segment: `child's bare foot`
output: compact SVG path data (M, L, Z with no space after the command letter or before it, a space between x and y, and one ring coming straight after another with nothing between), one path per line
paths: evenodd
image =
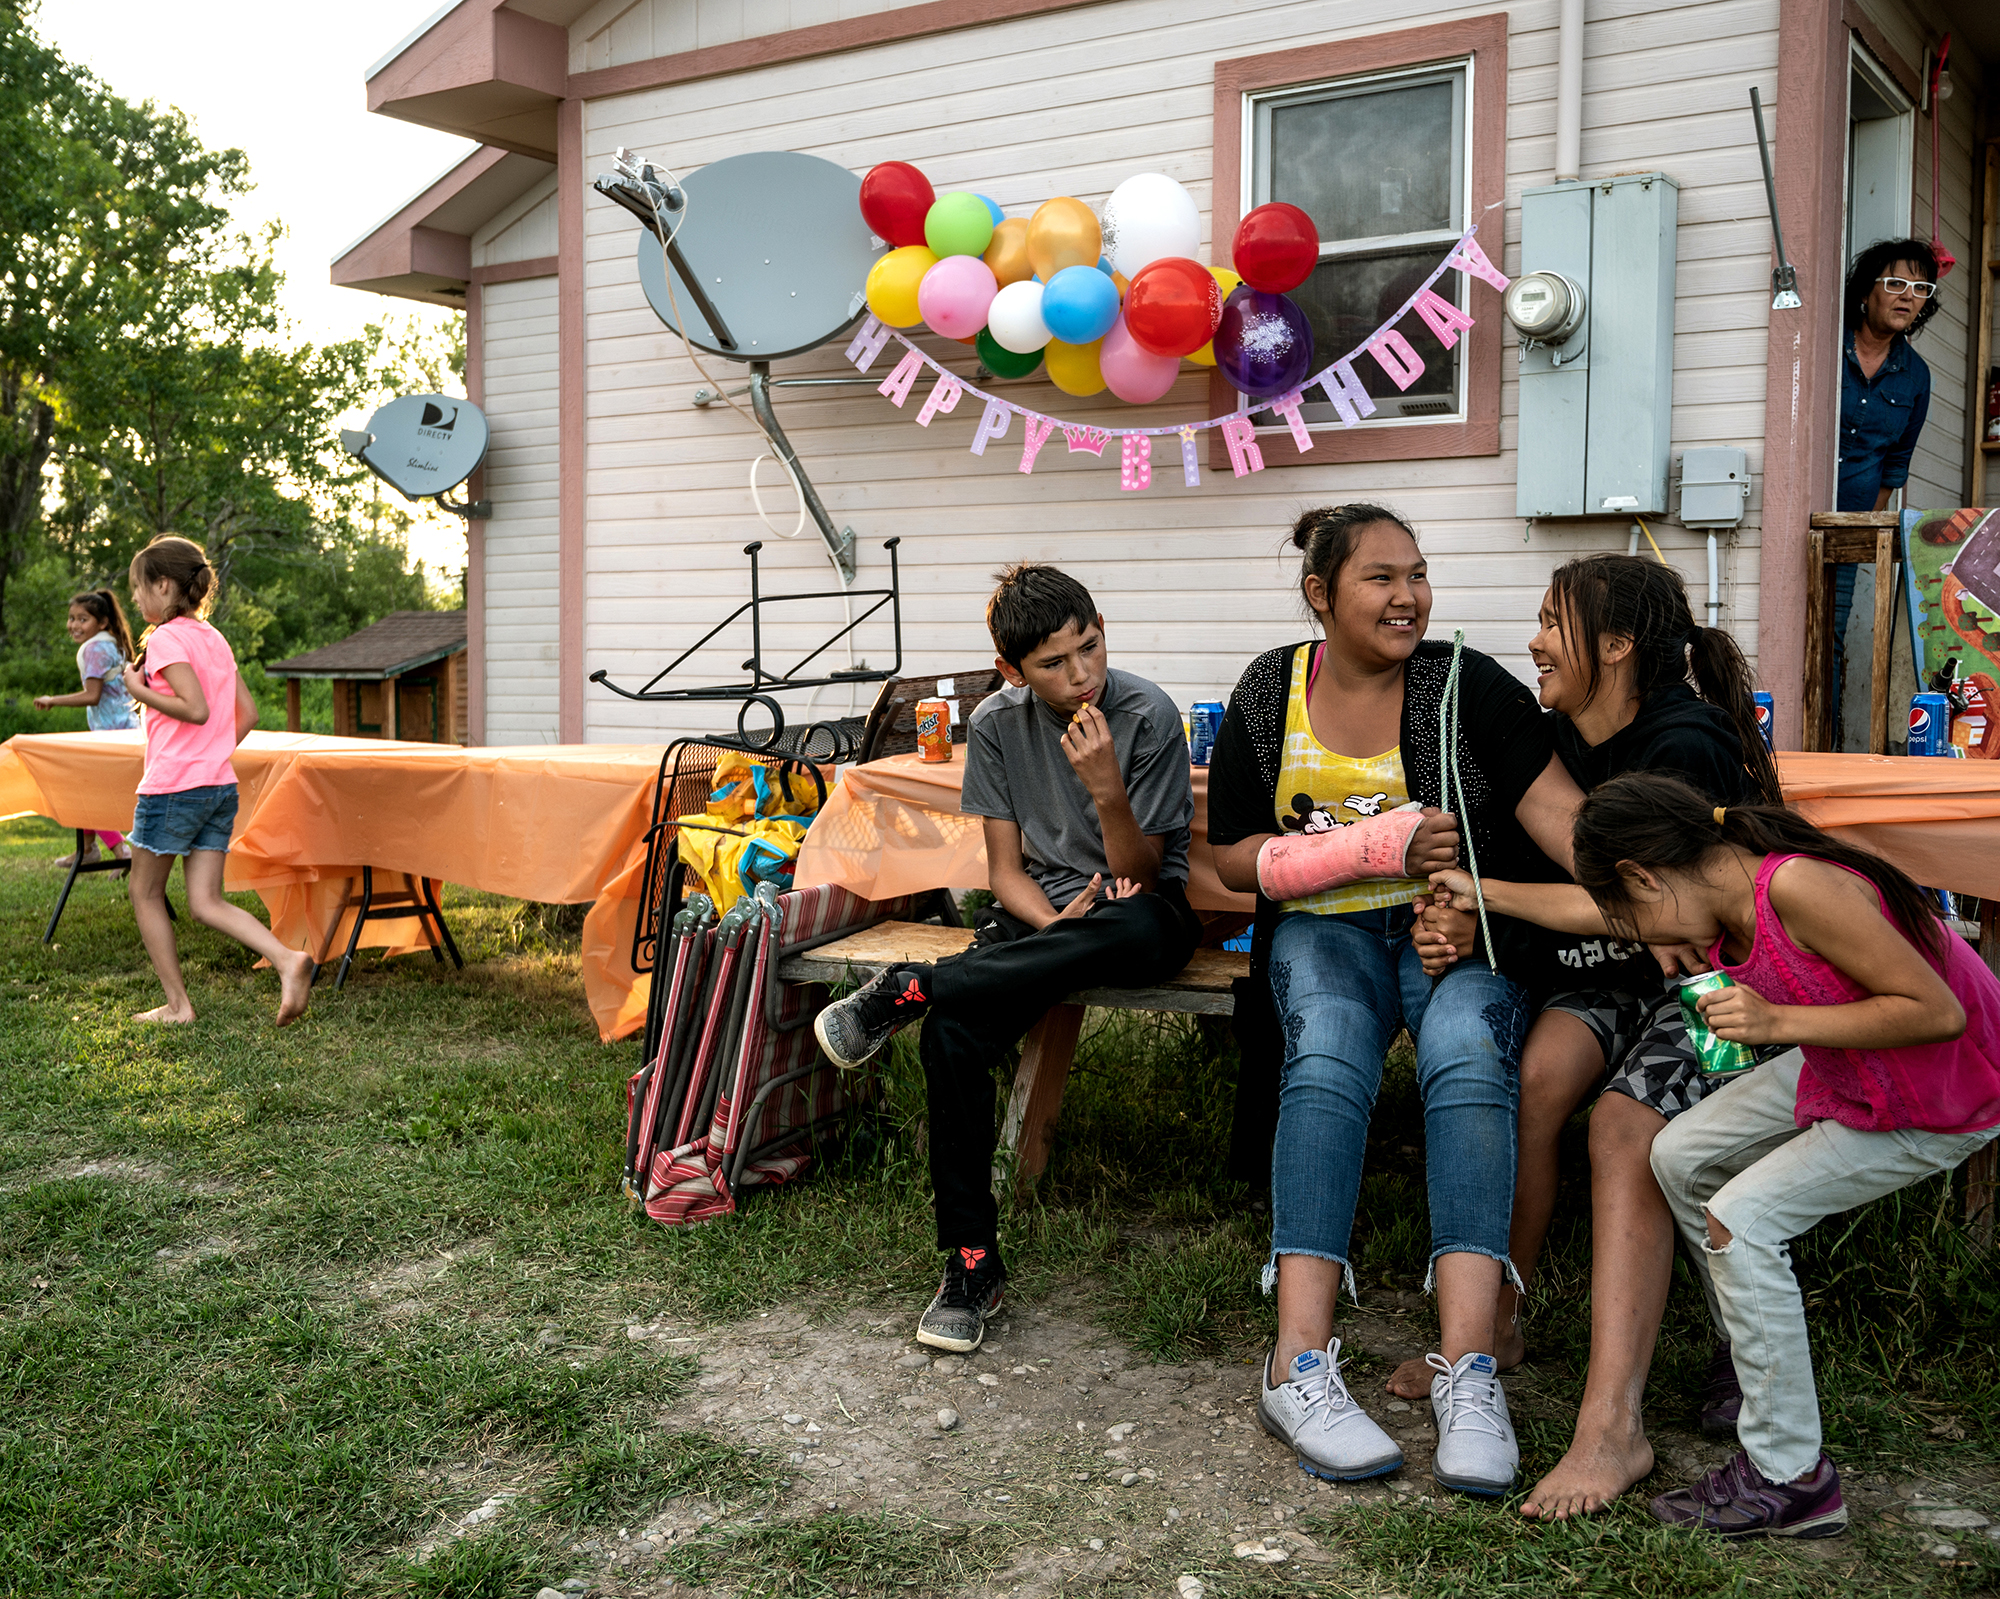
M1430 1395L1431 1381L1437 1374L1427 1363L1424 1357L1420 1356L1401 1363L1388 1378L1386 1386L1390 1393L1409 1400L1425 1399Z
M169 1003L148 1011L135 1014L132 1019L136 1022L166 1024L186 1024L195 1021L195 1014L190 1004L184 1003L178 1006Z
M1503 1372L1515 1370L1525 1361L1526 1351L1522 1299L1509 1285L1503 1285L1498 1303L1494 1339L1494 1353L1497 1366Z
M1558 1464L1540 1481L1520 1506L1522 1516L1547 1521L1599 1513L1654 1470L1655 1451L1641 1432L1614 1439L1601 1436L1589 1439L1578 1437Z
M281 1003L277 1019L278 1027L288 1026L305 1014L309 1004L314 966L311 956L302 951L287 951L285 961L276 963L281 977Z

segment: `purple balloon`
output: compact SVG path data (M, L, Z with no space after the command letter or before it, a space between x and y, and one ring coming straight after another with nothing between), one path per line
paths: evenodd
M1255 399L1272 399L1299 385L1312 369L1313 343L1309 324L1303 311L1285 294L1260 291L1242 284L1227 297L1212 344L1219 369L1233 388Z

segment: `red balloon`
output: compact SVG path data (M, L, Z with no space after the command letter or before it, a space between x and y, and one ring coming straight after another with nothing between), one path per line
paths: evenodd
M1233 238L1232 257L1234 269L1252 288L1269 293L1285 293L1305 282L1318 262L1320 242L1315 225L1307 213L1289 203L1273 202L1253 208L1240 222Z
M895 247L926 244L924 221L936 198L931 184L915 166L893 160L874 166L860 184L860 208L864 220L874 232Z
M1168 257L1151 262L1133 276L1124 301L1124 320L1134 341L1151 354L1181 358L1205 346L1214 334L1223 307L1219 286L1209 269L1192 259Z

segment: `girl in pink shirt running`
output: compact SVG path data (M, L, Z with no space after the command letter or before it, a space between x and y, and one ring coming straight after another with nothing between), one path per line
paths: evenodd
M150 627L123 679L133 701L145 708L146 761L131 832L130 896L139 930L166 994L166 1004L135 1016L138 1021L185 1023L193 1020L164 897L174 858L183 857L188 908L197 920L234 938L272 963L281 978L280 1027L305 1013L314 964L306 953L287 949L263 923L222 897L223 872L239 798L230 755L258 717L224 636L203 620L215 579L200 546L184 538L163 535L138 552L129 572L133 602Z
M1829 837L1787 809L1763 805L1716 807L1685 784L1654 772L1621 776L1591 792L1575 821L1575 876L1615 931L1653 944L1696 943L1734 984L1700 996L1700 1016L1721 1039L1769 1049L1796 1046L1729 1080L1661 1131L1651 1148L1652 1167L1690 1245L1705 1251L1743 1393L1737 1458L1694 1484L1652 1501L1659 1520L1728 1536L1828 1537L1847 1525L1837 1472L1824 1452L1801 1295L1786 1245L1823 1219L1952 1169L2000 1134L2000 982L1960 937L1939 922L1923 890L1881 857Z

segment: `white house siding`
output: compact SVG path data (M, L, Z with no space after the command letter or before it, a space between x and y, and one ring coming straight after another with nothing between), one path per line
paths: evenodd
M492 745L558 742L557 488L558 484L557 285L554 277L485 285L481 290L484 334L484 405L492 432L483 480L494 513L485 526L485 743Z
M906 672L948 670L991 659L980 618L994 569L1011 559L1057 560L1091 586L1107 616L1114 662L1159 680L1179 702L1225 693L1252 654L1304 631L1285 528L1308 505L1373 497L1401 509L1422 532L1437 596L1433 637L1463 625L1469 641L1526 674L1525 646L1551 565L1575 553L1626 546L1628 523L1525 528L1514 515L1515 386L1512 340L1503 351L1502 453L1494 457L1278 467L1238 482L1203 465L1203 486L1186 490L1170 460L1147 493L1121 494L1115 467L1066 456L1058 433L1031 478L1018 474L1019 427L979 459L968 454L973 402L926 431L868 390L780 395L779 413L836 520L859 533L864 585L886 580L883 538L903 537ZM1222 12L1176 0L1126 0L607 99L586 111L587 171L625 144L683 172L728 154L779 147L818 153L858 171L892 157L917 161L939 189L976 188L1018 215L1055 193L1099 202L1123 176L1156 169L1183 181L1208 213L1214 61L1499 10L1387 0L1342 5L1259 0ZM585 208L588 364L585 666L626 682L649 675L747 595L742 544L766 536L766 588L823 586L830 570L814 539L769 539L754 517L744 483L757 436L730 411L687 404L702 377L646 304L635 276L636 229L618 209L594 200ZM1769 254L1758 157L1744 102L1753 82L1774 102L1778 0L1720 0L1663 9L1655 0L1593 0L1586 35L1584 176L1659 167L1681 182L1674 444L1741 443L1761 471ZM1552 178L1557 5L1511 7L1505 269L1518 271L1518 193ZM1103 425L1204 416L1206 381L1190 369L1167 400L1143 410L1062 396L1042 382L1009 387L1026 405ZM703 724L698 711L631 704L594 687L585 692L587 737L608 741ZM1755 654L1758 500L1726 553L1723 618ZM771 654L818 644L839 607L768 628ZM746 656L747 633L688 663L682 681L726 681ZM1697 585L1705 568L1698 536L1656 525L1661 544ZM830 348L780 369L795 374L845 371ZM768 463L766 500L789 527L790 497ZM926 340L964 373L973 365L961 346ZM862 639L870 663L886 660L885 633Z
M570 27L570 72L594 70L897 9L923 0L603 0Z
M472 263L475 268L556 256L559 248L555 175L554 171L477 231L472 238Z

